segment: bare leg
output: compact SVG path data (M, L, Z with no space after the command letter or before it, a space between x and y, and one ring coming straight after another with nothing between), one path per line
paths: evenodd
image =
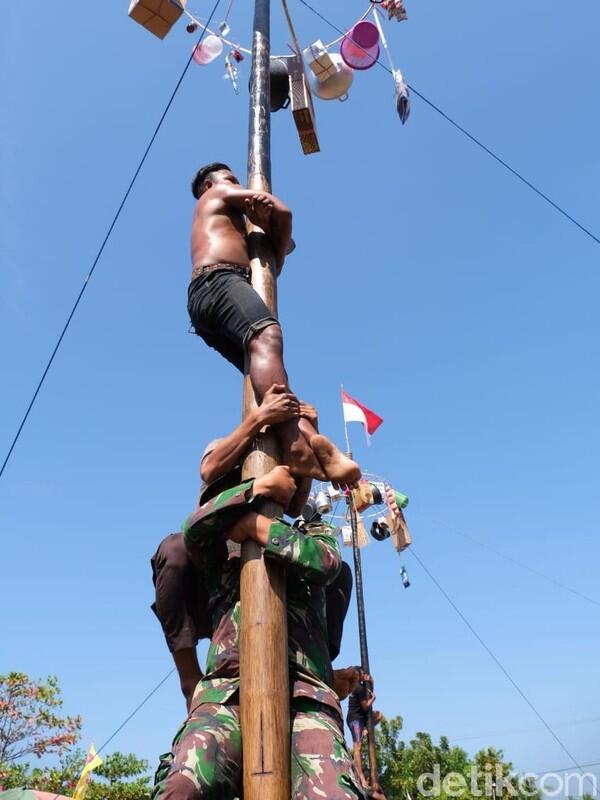
M354 764L360 780L364 788L368 785L362 769L361 746L361 742L354 742L353 754Z
M327 438L317 433L314 427L308 419L301 417L276 426L277 433L282 449L283 460L297 477L311 477L321 480L329 479L335 486L353 485L360 479L360 469L356 463L342 454ZM290 388L283 361L283 337L279 324L273 324L255 334L248 343L249 372L253 388L259 404L268 389L274 384L280 384Z
M353 488L357 485L362 473L357 463L345 455L326 437L316 432L308 420L301 418L300 423L300 429L308 440L311 447L327 477L336 488L346 486Z
M258 332L250 340L248 346L249 374L258 403L260 404L266 391L274 384L289 386L288 377L283 364L283 340L280 325L274 324ZM275 427L281 445L283 461L296 476L313 477L323 480L325 476L318 461L300 430L298 419L292 419Z
M298 487L285 512L292 517L297 517L301 515L310 494L312 483L312 478L308 477L297 477L296 481Z

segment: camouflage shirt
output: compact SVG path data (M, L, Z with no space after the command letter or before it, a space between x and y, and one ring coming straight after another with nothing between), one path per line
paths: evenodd
M291 696L317 700L341 713L338 698L332 688L332 669L328 646L325 597L325 586L336 577L341 565L341 558L333 527L323 523L305 524L295 528L278 519L271 524L268 543L264 549L265 557L281 563L287 574L288 652ZM209 595L209 605L214 631L208 653L205 675L196 688L191 708L201 703L223 703L239 689L240 566L239 546L228 543L222 531L216 533L213 519L205 519L206 525L195 523L191 534L189 522L185 525L186 540L191 550L194 562L204 575ZM220 521L228 514L247 510L252 483L248 481L208 502L203 508L213 504L220 508ZM223 509L223 500L229 509Z

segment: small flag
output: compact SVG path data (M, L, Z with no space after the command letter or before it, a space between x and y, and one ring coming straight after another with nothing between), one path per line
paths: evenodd
M343 414L345 423L352 422L358 422L364 425L367 444L370 444L370 435L374 433L379 427L383 423L383 419L342 390L342 394Z
M86 761L72 796L73 800L83 800L87 791L92 771L104 763L96 751L94 745L92 744L87 754Z

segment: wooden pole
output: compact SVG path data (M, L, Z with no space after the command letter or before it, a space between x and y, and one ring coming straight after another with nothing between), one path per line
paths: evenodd
M240 653L240 704L243 745L243 800L290 800L290 739L285 576L283 570L265 561L260 547L251 541L242 545ZM250 95L248 157L248 187L260 191L271 191L270 136L270 0L255 0L255 7ZM252 269L252 285L276 316L277 312L277 293L273 254L266 236L257 228L249 226L249 251ZM256 439L243 467L243 477L263 475L279 462L279 453L274 434L262 432ZM253 408L256 400L247 374L244 381L244 417ZM262 510L268 515L280 515L283 509L267 503Z
M358 544L358 532L357 513L354 506L352 495L348 495L348 502L351 524L355 579L355 587L358 615L359 638L361 659L361 668L370 675L370 670L367 635L362 574L362 567L360 551ZM368 751L371 787L379 786L379 778L375 740L375 727L373 721L373 709L370 708L367 717ZM347 455L352 458L350 451Z

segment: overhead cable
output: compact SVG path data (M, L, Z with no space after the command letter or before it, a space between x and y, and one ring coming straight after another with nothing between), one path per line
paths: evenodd
M72 320L117 222L142 168L193 59L195 49L193 49L155 128L153 133L115 213L89 271L84 280L83 284L64 325L57 341L25 412L0 469L0 479L3 474L27 420ZM206 24L209 26L221 0L216 1ZM200 44L206 31L204 27L196 46Z
M407 83L408 88L427 105L441 116L449 123L530 189L595 242L600 245L600 238L575 218L560 205L551 198L489 147L450 116L440 107L413 86ZM308 9L342 36L350 36L348 32L334 24L306 0L298 0ZM393 75L392 70L378 58L375 62L383 69ZM361 47L358 43L354 42L357 47Z
M409 551L412 556L417 562L474 636L509 681L514 688L534 713L563 751L573 763L573 765L583 773L583 767L578 762L561 739L510 673L480 635L474 627L419 557L412 546ZM585 776L591 782L589 777Z

